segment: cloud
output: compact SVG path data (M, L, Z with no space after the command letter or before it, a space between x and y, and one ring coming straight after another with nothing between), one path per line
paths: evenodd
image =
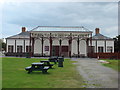
M95 31L93 30L97 27L101 28L103 34L107 34L108 30L112 33L108 33L110 37L117 34L115 33L117 32L112 32L112 31L111 27L116 27L118 24L117 19L118 21L117 4L118 3L108 3L104 2L96 3L91 3L85 2L87 3L75 2L64 2L66 3L61 2L57 3L58 2L46 2L48 3L40 2L25 2L19 3L11 2L9 3L5 3L3 11L3 30L5 31L6 35L12 35L14 31L15 33L15 34L20 31L20 27L24 26L28 28L28 30L32 30L31 29L36 27L37 26L42 26L46 25L51 26L83 26L89 29ZM12 32L6 33L8 31L8 26L9 28L9 30L12 31ZM116 28L112 28L114 29ZM105 31L107 32L104 32Z

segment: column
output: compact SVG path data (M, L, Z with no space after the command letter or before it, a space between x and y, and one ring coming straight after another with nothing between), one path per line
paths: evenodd
M88 50L88 46L89 38L87 38L86 43L86 52L88 57L88 52L89 54Z
M96 41L96 54L97 52L97 39Z
M50 42L50 56L52 56L52 41L51 32L50 34L50 40L49 38Z
M72 41L72 37L70 37L69 42L69 57L71 57L71 47Z
M61 49L62 40L60 38L59 42L60 46L59 47L59 56L61 56L61 53L62 49L61 51L62 47Z
M7 43L7 38L6 41L6 50L4 51L8 52L8 51L7 48L8 50Z
M24 41L24 54L25 52L25 39Z
M30 32L30 36L29 45L29 49L28 47L29 51L30 56L32 56L31 51L31 34Z
M43 55L43 47L44 43L43 36L41 41L42 45L42 57Z
M15 54L16 52L16 39L15 41Z
M32 55L34 55L34 40L36 39L32 38Z
M92 56L92 52L93 54L92 49L92 34L91 32L90 43L90 48L91 58Z
M78 58L79 56L79 36L77 41L78 53Z
M106 39L105 41L104 44L105 42L104 48L105 46L105 54L106 52Z

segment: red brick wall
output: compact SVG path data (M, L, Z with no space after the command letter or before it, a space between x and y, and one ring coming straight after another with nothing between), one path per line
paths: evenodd
M89 52L88 57L94 58L98 58L98 55L100 59L120 59L120 53L116 53L118 52L114 53L90 53Z

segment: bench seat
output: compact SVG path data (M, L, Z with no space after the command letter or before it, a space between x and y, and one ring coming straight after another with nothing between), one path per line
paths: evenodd
M31 66L27 67L26 66L25 70L30 70L31 68Z
M43 69L47 70L45 69L47 69L48 71L49 67L44 67Z
M47 70L50 68L48 67L44 67L42 71L42 73L47 73Z
M27 73L31 73L33 71L42 71L42 73L47 73L47 71L49 68L50 67L45 67L42 69L38 68L40 69L36 68L32 68L31 66L27 67L24 69L29 72Z

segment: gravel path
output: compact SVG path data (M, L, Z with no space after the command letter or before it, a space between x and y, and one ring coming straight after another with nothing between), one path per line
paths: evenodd
M77 71L78 69L80 76L81 74L83 78L87 84L86 83L84 87L89 88L118 88L118 72L112 69L101 65L100 61L99 63L97 59L82 58L76 59L77 58L72 58L73 61L77 61Z

